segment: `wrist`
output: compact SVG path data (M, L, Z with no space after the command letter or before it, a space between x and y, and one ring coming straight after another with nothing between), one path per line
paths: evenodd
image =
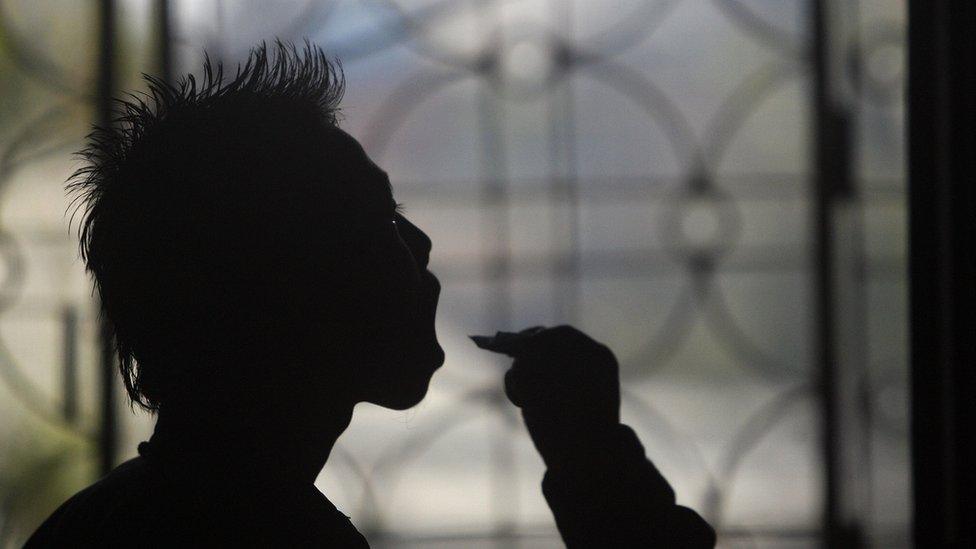
M630 431L627 427L620 424L601 423L582 426L563 437L559 444L551 444L544 450L540 447L540 453L548 469L554 473L582 471L613 466L629 459L634 452L628 450L633 444L627 444L625 431ZM643 458L642 448L638 455Z

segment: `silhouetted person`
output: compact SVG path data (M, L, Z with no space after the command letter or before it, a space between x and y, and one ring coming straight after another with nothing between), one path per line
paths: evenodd
M102 299L103 313L113 329L123 380L133 403L158 415L154 435L139 447L139 455L67 501L34 534L27 546L176 546L197 545L366 547L365 539L313 484L359 401L401 410L419 404L444 356L433 329L440 284L427 267L432 242L397 210L387 175L370 160L357 142L336 126L336 112L344 88L341 74L317 48L276 45L271 52L259 46L231 79L207 62L201 83L188 76L176 88L151 78L149 96L124 103L117 127L96 129L84 154L88 162L69 183L81 206L81 251ZM482 339L480 345L517 357L506 379L506 393L522 410L528 430L548 468L542 487L563 537L569 547L710 547L714 532L695 512L675 505L673 491L647 459L633 431L619 423L619 385L613 353L572 328L562 327Z

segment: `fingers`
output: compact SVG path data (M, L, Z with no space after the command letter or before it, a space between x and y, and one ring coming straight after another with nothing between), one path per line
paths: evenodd
M517 372L514 367L508 370L504 377L504 386L506 397L517 407L521 407L525 404L524 393L524 383L519 379L521 371Z
M534 326L516 333L499 331L493 336L469 335L473 342L480 348L495 352L506 354L512 357L515 357L521 354L524 341L535 334L546 329L542 326Z
M521 408L528 407L561 405L563 401L567 400L566 380L556 372L556 364L550 364L546 361L517 358L504 376L504 385L506 396L516 406Z
M555 352L560 351L567 352L571 351L580 354L590 354L599 349L609 353L608 349L582 332L571 326L562 325L551 328L540 326L535 326L516 332L498 332L493 336L473 335L469 336L480 348L509 355L516 358L531 354L538 354L551 355Z
M533 370L542 369L553 370L552 375L569 376L581 373L572 371L578 368L584 368L589 371L604 371L616 377L617 365L615 357L608 347L594 340L584 333L571 326L564 325L533 332L519 341L519 353L515 355L516 363Z
M513 404L523 409L523 414L544 417L553 415L612 422L619 422L619 407L620 399L618 365L613 354L608 348L571 326L558 326L553 328L534 331L520 342L520 348L511 368L505 375L505 394Z
M529 332L520 343L523 354L528 355L541 354L551 356L555 353L567 355L576 355L589 356L606 347L597 342L581 331L569 325L561 325L555 327Z
M473 341L481 348L515 357L511 368L505 373L504 386L506 395L513 404L521 408L534 407L582 412L589 410L617 410L619 406L618 366L612 351L572 326L561 325L550 328L536 326L516 332L497 332L495 336L471 336Z

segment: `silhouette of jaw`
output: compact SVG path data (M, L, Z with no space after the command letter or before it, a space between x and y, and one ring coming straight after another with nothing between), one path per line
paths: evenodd
M396 410L405 410L416 406L426 397L433 374L443 365L445 358L443 350L435 340L430 349L422 358L418 357L408 362L402 362L395 366L396 371L385 375L383 381L370 383L369 397L363 400L385 408Z

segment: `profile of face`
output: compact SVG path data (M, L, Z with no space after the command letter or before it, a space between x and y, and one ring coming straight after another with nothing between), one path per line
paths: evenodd
M343 172L357 188L365 191L370 210L378 212L371 222L374 235L362 252L354 276L354 302L348 321L340 336L355 349L347 361L345 380L356 402L367 402L394 409L406 409L419 403L426 395L432 375L444 363L444 353L438 342L434 325L440 290L439 281L428 268L432 243L428 236L398 211L387 174L374 163L355 139L341 130L336 130L339 153L346 167ZM324 340L335 340L337 334L321 334Z

